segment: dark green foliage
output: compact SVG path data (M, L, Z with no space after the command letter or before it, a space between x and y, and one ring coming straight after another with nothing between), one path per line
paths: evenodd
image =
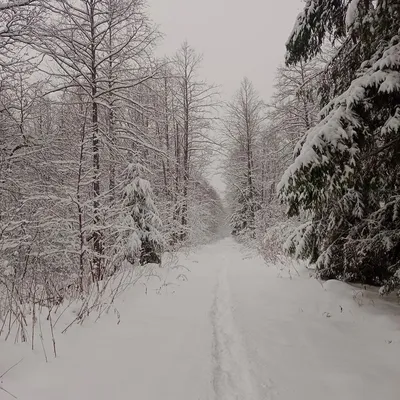
M298 24L297 33L291 36L287 47L289 64L312 56L319 52L323 39L310 38L310 32L317 32L320 38L332 34L335 39L341 37L342 44L328 65L321 88L322 102L327 105L321 111L321 121L306 133L299 146L296 159L286 172L280 186L281 196L289 206L289 215L296 215L303 210L311 215L310 223L299 228L288 241L287 249L290 253L316 263L320 276L327 279L332 278L383 285L383 291L393 290L399 284L400 272L400 151L400 46L399 29L400 3L393 0L369 1L359 0L356 15L347 26L338 22L336 12L345 20L346 6L333 6L331 1L308 1L306 8L318 4L319 8L308 11L302 16L303 22Z
M234 209L232 212L230 220L231 231L233 235L243 235L251 237L255 237L255 216L256 212L261 208L257 201L249 196L248 190L244 189L243 191L237 194Z
M296 23L287 43L287 51L286 62L288 65L295 64L302 60L307 61L319 53L326 37L328 35L334 40L345 36L345 1L341 0L307 0L304 10L297 18Z
M153 263L160 263L162 250L164 242L161 232L161 228L162 224L156 207L153 200L153 193L149 182L141 177L145 169L140 165L129 164L126 173L126 185L123 190L123 208L124 212L120 222L119 235L119 240L123 255L130 263L135 263L138 259L140 264Z

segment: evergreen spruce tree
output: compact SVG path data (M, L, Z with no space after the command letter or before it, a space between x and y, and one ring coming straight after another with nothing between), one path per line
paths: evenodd
M260 207L258 203L253 200L255 199L249 198L249 194L246 186L243 190L233 189L233 193L229 196L230 200L231 208L230 225L232 234L250 237L255 237L255 223L254 214L258 211Z
M324 72L324 83L320 86L321 102L320 122L306 133L295 150L296 159L286 171L278 188L282 199L288 204L288 215L296 215L303 210L310 214L310 221L303 225L292 235L287 244L288 252L316 263L321 278L333 278L382 285L382 293L400 287L400 40L400 4L398 0L308 0L304 10L299 16L294 29L287 44L287 65L295 64L314 57L319 53L324 42L329 38L334 42L338 49Z
M159 217L157 209L154 203L152 190L149 182L141 177L143 173L143 167L139 164L130 164L127 169L126 176L126 184L123 190L123 201L122 206L124 210L124 215L121 220L119 234L119 243L123 251L123 258L133 264L138 261L142 264L151 263L160 263L163 244L163 240L161 232L161 221Z

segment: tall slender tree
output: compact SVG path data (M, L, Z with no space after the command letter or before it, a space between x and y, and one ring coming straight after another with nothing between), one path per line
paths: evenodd
M243 231L249 232L253 237L255 229L255 216L260 207L261 195L260 187L256 186L257 180L258 167L255 162L255 155L257 147L260 145L261 136L264 129L265 111L265 105L254 88L253 84L246 78L242 82L239 90L236 94L232 102L229 103L227 109L227 117L224 125L227 139L227 145L229 149L228 164L226 176L231 193L232 209L231 223L233 232L237 234Z
M181 224L180 240L186 240L189 221L189 205L190 187L194 177L204 170L212 142L209 136L209 132L214 115L213 114L218 104L217 96L218 96L217 88L198 78L198 74L202 59L188 43L184 42L173 58L173 72L175 79L173 95L174 108L175 154L175 162L176 170L175 174L176 188L180 200L176 203L176 217Z

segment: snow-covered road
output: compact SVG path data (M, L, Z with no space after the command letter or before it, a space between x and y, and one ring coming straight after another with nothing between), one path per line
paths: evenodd
M5 388L22 400L118 400L127 399L150 400L322 400L370 400L379 398L398 400L400 396L400 308L338 282L328 282L322 285L315 280L266 265L259 257L251 256L231 239L227 238L180 259L178 265L163 274L163 279L152 278L126 292L117 304L121 322L111 313L95 323L87 323L82 327L77 326L58 339L59 357L46 364L40 349L33 355L23 346L0 343L0 368L4 368L23 357L23 361L2 379ZM0 399L12 398L4 392L0 392Z

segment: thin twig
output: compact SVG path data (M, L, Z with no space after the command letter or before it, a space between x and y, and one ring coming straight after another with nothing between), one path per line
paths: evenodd
M20 360L9 368L1 375L0 374L0 379L4 377L8 372L18 365L24 360L22 359Z
M17 399L17 397L11 393L1 386L0 385L0 390L4 391L6 393L12 397L16 399Z

